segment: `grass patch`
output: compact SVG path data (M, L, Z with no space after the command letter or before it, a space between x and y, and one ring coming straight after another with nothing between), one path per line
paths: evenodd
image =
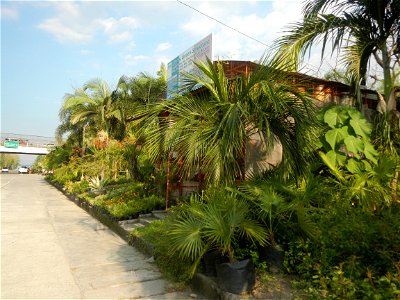
M93 204L105 209L109 214L119 220L123 220L136 218L141 214L149 213L154 210L164 209L165 201L164 199L155 195L147 195L143 189L143 183L127 183L116 186L105 186L106 193L97 196L88 194L82 195Z
M171 253L171 246L167 234L167 230L171 224L170 218L166 218L166 219L154 221L150 225L133 230L131 234L131 239L140 238L153 246L153 252L155 261L160 270L167 279L179 283L187 283L190 279L190 272L189 272L192 262L181 258L176 254Z

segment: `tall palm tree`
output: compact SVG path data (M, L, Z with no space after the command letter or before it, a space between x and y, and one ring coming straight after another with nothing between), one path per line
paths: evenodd
M182 166L182 176L187 177L199 172L204 174L208 183L231 183L238 179L243 179L245 174L243 164L246 158L246 144L252 135L257 134L266 150L270 150L278 143L282 145L283 151L282 165L299 177L303 172L307 161L303 150L308 147L306 131L314 124L314 109L311 98L299 92L296 87L286 82L285 74L279 71L269 62L255 71L249 76L239 76L231 80L226 77L221 63L214 64L209 60L205 63L198 63L199 75L187 75L183 90L192 90L192 92L155 105L150 112L143 114L143 126L148 131L149 137L146 143L148 152L154 159L165 153L175 153ZM199 86L203 88L194 91Z
M137 118L137 112L146 109L147 105L158 101L163 97L166 90L166 82L161 75L157 78L144 73L141 73L134 77L122 76L118 83L117 89L113 92L112 97L114 101L114 105L118 110L119 114L118 118L122 126L120 136L125 137L129 130L130 123Z
M156 78L145 73L141 73L134 77L122 76L119 81L117 88L113 93L114 107L118 108L119 116L119 125L113 133L117 139L125 141L126 156L128 161L130 174L133 179L137 179L139 174L138 157L142 150L142 146L146 137L146 131L137 132L134 121L138 119L139 112L147 111L149 105L159 101L163 96L166 90L166 82L163 76L163 68L159 72L159 76Z
M109 134L113 124L112 120L120 118L120 113L113 105L110 89L105 81L100 79L94 79L85 84L82 88L77 88L73 93L69 93L64 96L64 102L60 111L60 116L62 123L57 130L59 135L68 132L73 132L79 134L84 140L88 135L94 136L101 131L105 132Z
M94 79L85 84L82 88L76 89L73 94L66 94L64 97L63 109L67 110L72 108L71 121L73 124L84 120L94 126L97 126L98 129L107 131L109 127L108 119L108 113L110 112L112 103L111 95L111 91L106 82L100 79Z
M385 100L382 104L388 112L396 109L396 103L394 91L395 73L391 73L395 65L400 63L400 2L396 0L308 0L303 9L304 16L303 21L293 24L288 31L288 34L278 39L276 44L278 48L278 58L293 62L293 67L297 68L305 53L315 44L322 43L322 57L326 48L331 45L332 51L338 51L345 66L357 84L366 84L368 69L373 57L381 68L384 79L384 90Z
M84 122L72 123L71 118L72 109L61 109L59 113L59 117L61 122L59 126L56 128L56 132L55 137L56 135L57 144L62 144L64 134L68 134L67 139L65 143L72 146L76 146L83 147L83 146Z

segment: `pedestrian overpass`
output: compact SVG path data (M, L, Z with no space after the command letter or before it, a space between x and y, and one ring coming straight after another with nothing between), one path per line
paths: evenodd
M49 153L55 146L54 142L54 138L46 137L42 136L26 135L11 133L0 133L0 153L21 154L41 155L45 155Z

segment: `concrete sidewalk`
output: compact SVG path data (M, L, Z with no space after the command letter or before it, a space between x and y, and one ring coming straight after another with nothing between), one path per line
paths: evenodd
M169 291L168 285L154 264L148 261L140 252L128 245L118 236L69 200L56 189L47 184L41 176L33 175L1 174L1 299L130 299L134 298L155 299L189 299L189 292L178 292Z

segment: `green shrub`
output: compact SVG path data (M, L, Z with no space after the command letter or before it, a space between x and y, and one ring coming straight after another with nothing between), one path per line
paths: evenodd
M400 216L398 208L392 207L392 209L372 214L357 208L339 211L331 210L322 216L319 225L322 233L320 240L300 239L290 241L287 246L284 265L289 273L297 274L301 280L299 285L301 289L306 290L309 296L313 295L317 298L323 296L328 296L333 299L396 299L400 294L400 235Z
M53 176L53 180L63 185L64 185L68 182L76 181L79 180L79 174L78 176L77 172L72 172L70 169L69 165L64 165L59 168L55 170Z
M127 203L118 203L108 207L107 208L111 215L119 219L122 219L137 218L140 212L140 207L137 206L135 201L131 201Z
M132 233L132 238L139 237L145 241L152 244L154 248L154 255L155 261L158 266L165 277L175 282L188 282L190 278L190 267L192 262L187 259L182 259L179 255L173 254L170 250L170 244L167 235L168 228L170 228L172 224L170 218L165 218L167 219L154 221L148 226L136 229Z
M344 260L346 261L345 270L347 274L351 275L358 272L366 274L368 268L382 275L389 271L394 271L394 263L400 261L400 237L398 233L400 232L400 215L397 210L387 211L373 214L364 212L359 209L354 208L349 211L326 216L321 223L324 233L322 241L322 249L325 253L329 253L330 260L333 265L337 265Z
M146 197L141 196L134 188L129 187L125 187L119 190L114 191L107 195L99 196L95 198L94 204L104 208L113 216L120 220L124 219L137 218L141 214L149 213L153 210L164 209L165 207L165 200L161 198L154 195ZM111 193L114 197L109 198Z
M73 181L69 181L65 182L64 186L69 193L75 193L79 194L83 193L87 191L89 187L89 183L85 180L80 181L75 182Z
M130 183L115 185L109 185L105 186L106 194L104 198L108 200L112 200L116 202L121 202L125 200L126 199L131 199L144 196L145 194L143 188L144 184L139 182L128 182Z

